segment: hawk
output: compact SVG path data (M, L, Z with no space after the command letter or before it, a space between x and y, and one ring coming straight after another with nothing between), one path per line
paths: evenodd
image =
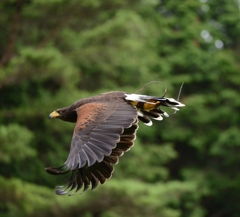
M91 186L92 191L98 186L99 182L102 184L108 179L110 179L114 170L114 165L118 163L119 158L134 145L134 141L138 127L138 120L149 126L153 125L151 119L162 120L163 116L168 117L168 113L162 110L162 107L168 107L178 112L179 108L185 106L180 102L172 98L160 97L136 94L129 94L125 92L118 91L114 91L87 98L81 99L67 107L58 109L52 112L48 118L57 118L64 121L76 123L73 134L71 143L70 152L66 161L61 167L50 167L46 168L47 172L54 175L60 175L71 171L71 177L65 186L57 186L55 192L60 195L67 194L71 195L80 190L85 191Z

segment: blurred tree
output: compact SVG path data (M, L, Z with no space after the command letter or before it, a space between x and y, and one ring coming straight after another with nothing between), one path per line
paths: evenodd
M235 0L227 1L189 0L182 2L160 0L156 1L102 0L1 0L0 5L0 29L5 30L0 33L0 159L1 164L0 173L0 215L5 217L18 216L56 216L115 217L119 216L208 217L238 217L240 210L238 202L240 198L240 177L238 173L240 141L239 128L240 118L238 114L240 103L239 93L240 29L239 2ZM65 197L57 197L53 192L53 187L62 178L48 176L44 170L45 166L62 164L67 156L74 125L61 122L52 123L46 118L51 110L68 105L80 98L111 90L122 90L134 92L150 80L160 80L167 84L168 90L167 96L177 97L177 88L185 81L182 100L187 106L173 117L166 118L160 123L155 122L151 128L141 125L135 145L130 152L121 158L113 177L107 184L81 196ZM141 92L161 96L164 92L164 86L152 85Z

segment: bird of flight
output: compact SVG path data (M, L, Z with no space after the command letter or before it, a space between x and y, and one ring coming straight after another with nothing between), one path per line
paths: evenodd
M103 184L106 180L111 178L114 169L113 165L118 163L119 157L121 156L133 146L133 142L136 137L136 132L138 128L138 120L149 126L153 125L151 119L162 120L163 116L168 117L168 113L162 110L162 107L168 107L172 109L176 112L181 107L186 106L177 100L170 98L165 98L166 90L165 88L165 94L161 97L136 94L129 94L125 92L118 91L108 92L95 96L78 100L70 106L53 111L48 118L57 118L64 121L76 123L73 134L71 144L69 156L63 166L59 167L50 167L46 168L47 172L54 175L60 175L71 171L71 176L65 186L57 186L55 192L60 195L65 194L71 195L83 188L83 192L87 190L91 186L92 189L96 188L99 183Z

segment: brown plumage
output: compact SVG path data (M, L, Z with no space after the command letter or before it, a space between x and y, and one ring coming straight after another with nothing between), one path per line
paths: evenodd
M72 171L72 174L66 186L57 186L56 194L67 194L71 195L82 188L84 192L91 185L92 189L96 188L99 182L102 184L111 177L114 169L113 165L118 163L119 157L133 146L133 142L136 137L136 132L138 128L138 119L147 125L151 125L150 117L158 120L162 120L162 116L169 116L166 112L162 111L159 107L164 106L169 107L175 110L185 105L171 98L149 96L134 94L127 94L124 92L116 91L102 94L93 97L82 99L67 107L58 109L50 114L48 118L58 118L65 121L72 122L76 122L73 134L69 156L63 166L57 168L53 167L46 168L46 171L51 174L58 175Z

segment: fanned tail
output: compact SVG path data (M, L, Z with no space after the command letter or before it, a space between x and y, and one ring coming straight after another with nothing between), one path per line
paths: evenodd
M162 110L161 107L167 107L176 111L174 112L179 111L179 107L181 107L185 106L184 104L172 98L160 97L144 95L134 94L125 94L125 100L126 100L136 107L138 111L138 119L148 126L152 126L152 122L150 118L157 120L162 120L163 116L168 117L168 113Z

